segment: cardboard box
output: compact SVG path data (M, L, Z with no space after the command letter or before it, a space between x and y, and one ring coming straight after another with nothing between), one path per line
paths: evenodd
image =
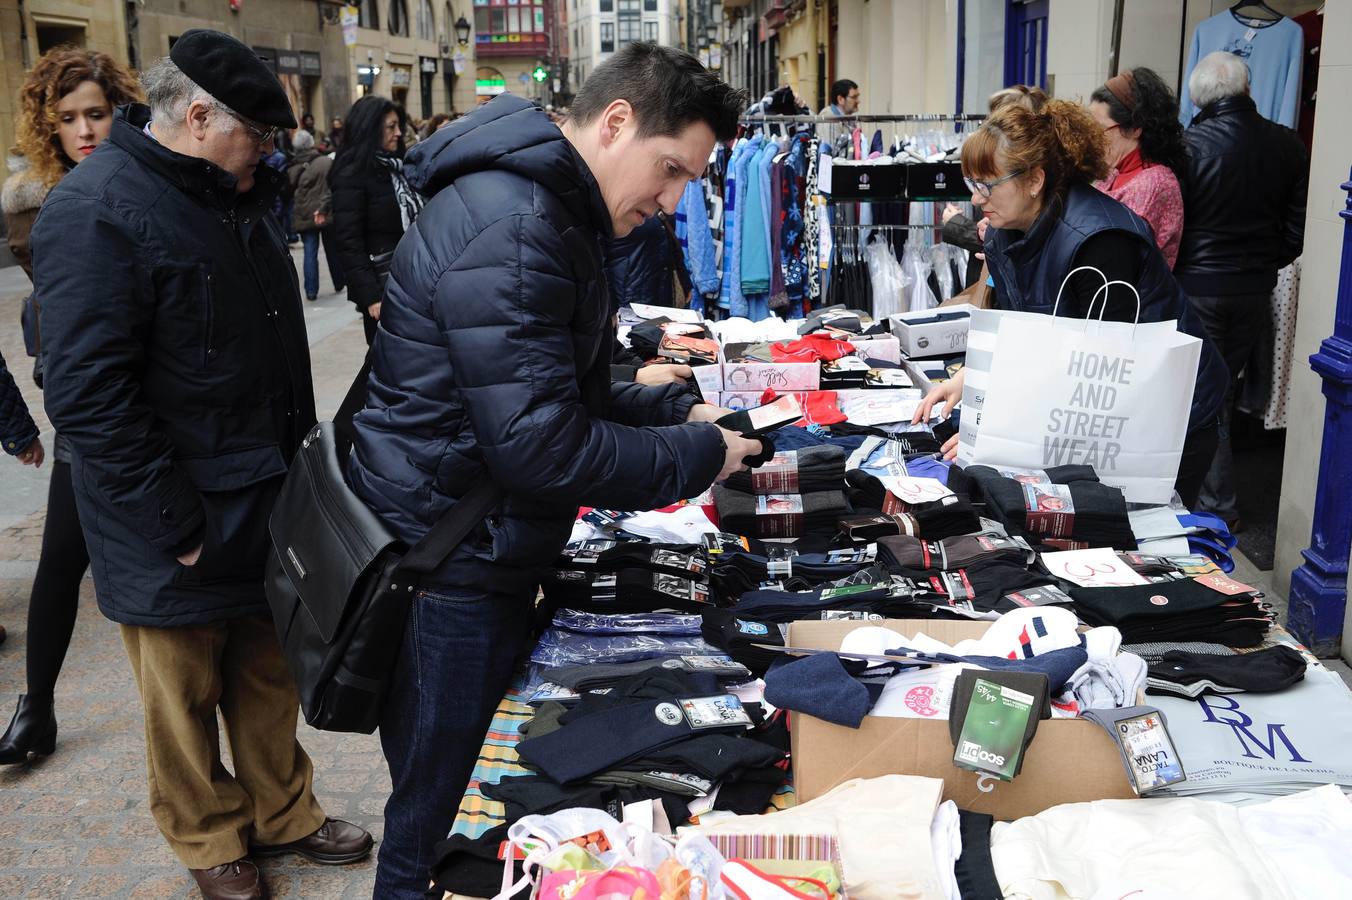
M1115 741L1095 723L1079 719L1050 719L1041 721L1033 741L1026 750L1021 773L1011 782L1004 782L953 766L954 749L947 721L867 716L859 729L838 726L798 712L791 717L792 758L795 788L799 802L812 800L851 778L903 774L942 778L945 783L944 796L962 808L1006 820L1033 815L1058 804L1106 799L1131 799L1135 797ZM884 626L908 636L920 631L949 643L982 636L990 623L941 620L889 620L867 624ZM838 650L843 637L862 623L847 621L802 621L791 624L788 639L791 646Z
M854 355L864 359L873 359L900 364L902 357L902 349L897 337L890 335L878 335L865 338L849 338L849 343L856 348Z
M725 356L720 352L720 361L722 372L722 390L728 392L763 392L767 387L781 393L818 390L820 385L820 362L788 363L737 363L727 362Z
M715 402L723 387L722 363L716 363L708 365L692 366L692 371L701 395L707 402Z
M929 357L962 353L966 351L970 314L976 308L968 304L958 304L941 309L943 313L966 313L962 318L921 324L912 324L916 321L934 317L940 311L932 310L895 314L890 317L892 334L899 343L900 350L908 357Z

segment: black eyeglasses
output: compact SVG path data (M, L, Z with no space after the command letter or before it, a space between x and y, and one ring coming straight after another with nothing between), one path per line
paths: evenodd
M980 181L970 178L964 177L964 182L970 190L988 200L994 188L1024 174L1026 170L1019 170L990 181Z
M243 125L256 145L260 146L274 139L274 129L255 124L229 109L222 106L222 111Z

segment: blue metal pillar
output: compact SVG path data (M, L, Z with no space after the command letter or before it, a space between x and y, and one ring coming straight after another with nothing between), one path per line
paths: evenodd
M1309 360L1313 370L1323 378L1326 409L1310 546L1301 552L1306 561L1292 573L1287 627L1314 653L1322 658L1339 655L1347 597L1348 561L1352 546L1352 180L1340 186L1350 195L1344 210L1340 212L1345 228L1336 306L1334 333Z

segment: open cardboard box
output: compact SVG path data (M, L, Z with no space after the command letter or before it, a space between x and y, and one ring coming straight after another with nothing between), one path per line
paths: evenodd
M1021 773L1009 783L954 766L948 721L867 716L858 730L840 726L797 712L790 719L794 781L798 802L810 801L851 778L899 774L920 775L944 779L944 796L960 808L1006 820L1033 815L1058 804L1106 799L1131 799L1135 796L1114 740L1096 724L1082 719L1049 719L1040 721L1035 737L1026 750ZM949 643L982 636L990 623L943 620L889 620L865 624L883 626L908 636L920 631ZM791 623L787 642L796 647L838 650L844 636L864 623L853 621L800 621Z

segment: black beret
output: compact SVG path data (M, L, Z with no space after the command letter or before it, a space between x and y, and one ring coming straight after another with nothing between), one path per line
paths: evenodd
M257 123L277 127L295 128L297 124L286 93L275 75L254 50L230 35L209 29L189 29L176 40L170 52L170 58L180 70L217 100L239 114Z

